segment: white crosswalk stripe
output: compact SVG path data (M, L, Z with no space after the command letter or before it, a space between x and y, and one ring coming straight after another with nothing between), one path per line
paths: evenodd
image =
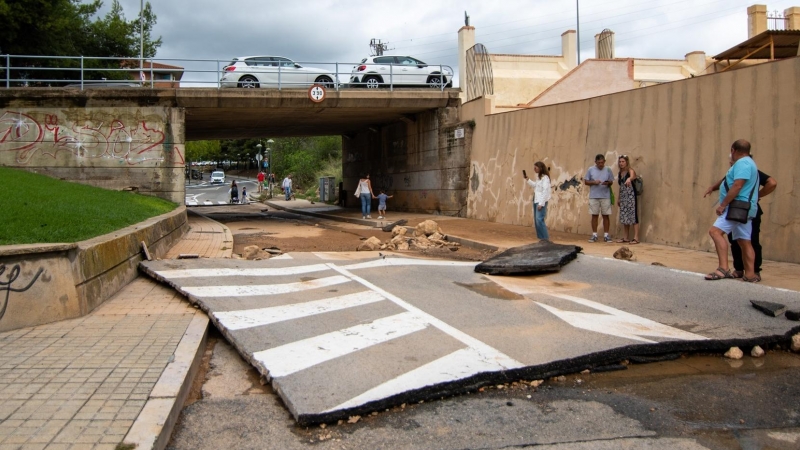
M220 286L191 286L181 288L187 293L201 298L218 297L232 297L255 296L283 294L320 288L348 282L350 280L343 276L334 276L330 277L306 281L282 284L239 286L241 285Z
M160 276L171 279L180 278L213 278L237 276L283 276L304 274L322 271L331 269L327 265L323 264L316 264L312 265L277 268L217 268L201 269L169 270L159 271Z
M285 376L330 360L339 357L424 329L428 325L421 317L407 312L379 319L367 324L363 324L295 342L271 349L254 353L254 359L263 363L269 371L270 377L275 378Z
M314 301L267 308L218 312L212 314L221 325L230 330L237 330L275 323L364 305L385 300L380 294L368 291Z

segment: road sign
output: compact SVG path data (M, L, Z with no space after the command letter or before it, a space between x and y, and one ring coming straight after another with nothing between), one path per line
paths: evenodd
M455 139L459 139L464 138L465 135L464 130L463 128L456 128L454 134Z
M257 161L261 161L263 158L262 154L259 153L255 155L257 156L255 157Z
M314 85L309 88L308 93L309 98L312 102L316 103L320 103L325 99L326 95L326 90L324 86L318 85Z

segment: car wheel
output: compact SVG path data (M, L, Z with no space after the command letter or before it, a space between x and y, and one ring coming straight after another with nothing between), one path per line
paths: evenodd
M239 79L238 87L243 88L258 88L259 86L258 80L254 76L246 75Z
M380 81L378 77L374 76L368 76L364 78L363 82L366 86L366 88L371 89L376 89L380 87Z
M330 88L334 87L333 81L330 77L324 76L319 76L315 81L316 84L320 84L326 88Z
M441 89L442 85L442 81L440 76L436 75L437 76L430 76L428 80L428 84L430 88L436 88Z

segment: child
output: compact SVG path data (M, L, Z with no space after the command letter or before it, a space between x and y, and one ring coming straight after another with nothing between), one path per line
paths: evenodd
M241 195L240 199L240 203L243 204L247 204L248 200L247 198L247 194L246 187L242 187Z
M389 196L385 194L385 190L382 189L377 197L379 201L378 210L379 215L378 219L384 219L386 215L386 200L394 196Z

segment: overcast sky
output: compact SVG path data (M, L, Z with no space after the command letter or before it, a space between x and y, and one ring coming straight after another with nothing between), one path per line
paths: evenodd
M284 56L299 62L341 62L348 74L352 65L370 54L369 42L372 37L388 42L392 53L414 56L430 64L447 64L457 70L457 31L464 23L464 10L470 15L470 24L476 28L476 42L484 44L491 53L557 55L561 53L560 36L563 31L576 28L576 2L572 0L464 0L460 1L438 0L357 0L237 0L230 2L215 0L170 0L151 2L158 19L153 33L164 40L155 58L210 59L227 61L236 56L263 55ZM710 57L748 38L746 7L760 2L753 0L580 0L581 60L594 57L594 35L607 28L615 32L617 57L682 59L686 53L703 49ZM199 64L186 61L173 61L174 65L209 70L208 74L186 73L183 80L216 79L216 63ZM140 0L120 0L128 19L138 16ZM791 6L800 6L800 0L767 2L768 11L781 11ZM105 9L111 4L105 0Z

